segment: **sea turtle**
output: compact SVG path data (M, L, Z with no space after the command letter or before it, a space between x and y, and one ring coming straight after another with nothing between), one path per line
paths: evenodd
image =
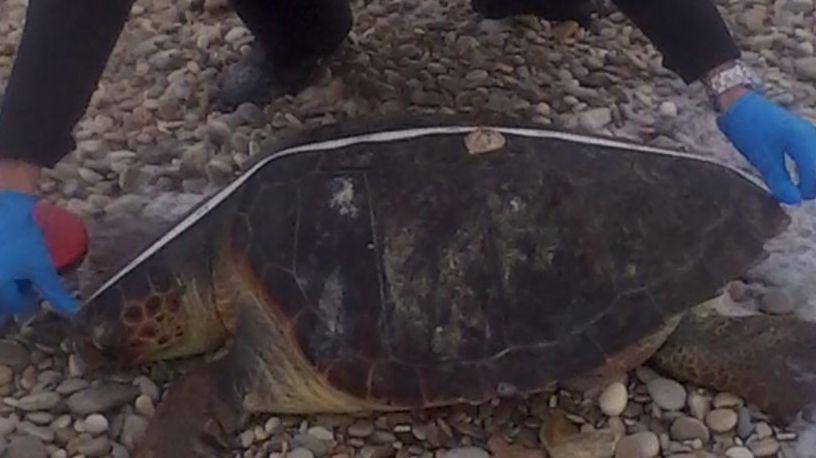
M703 157L504 122L485 127L467 122L404 120L385 126L334 126L279 146L257 161L229 185L199 205L96 290L76 316L77 346L86 361L126 365L199 354L225 347L219 356L176 381L155 417L140 448L140 457L215 456L241 414L252 412L305 413L403 410L484 401L497 396L521 396L551 388L554 384L605 381L648 360L691 308L715 296L730 279L739 278L762 257L765 242L786 228L789 218L754 177ZM773 378L791 375L791 368L771 359L773 352L812 338L811 328L777 327L769 316L746 322L694 313L656 358L669 370L694 382L729 388L772 409L768 399L800 401L808 396L794 380ZM816 354L812 345L789 357ZM759 363L767 372L750 372ZM816 364L802 359L803 369Z

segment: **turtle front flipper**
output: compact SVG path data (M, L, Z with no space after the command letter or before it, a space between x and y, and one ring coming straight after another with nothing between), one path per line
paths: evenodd
M257 333L258 311L246 306L238 306L236 310L235 336L224 356L194 369L173 382L168 394L160 404L142 439L136 448L136 458L174 458L179 457L202 458L229 456L231 451L237 446L235 440L237 432L244 420L245 409L243 405L243 399L256 376L255 366L247 362L257 359L258 342Z
M240 407L236 397L223 384L226 366L223 361L219 360L197 368L175 381L168 394L159 407L145 434L136 448L135 458L171 458L176 457L211 458L227 456L234 445L233 441L240 422Z
M764 410L768 414L781 421L792 421L803 408L816 402L816 323L805 321L794 316L755 315L739 317L726 317L705 306L701 306L685 317L663 347L651 359L658 369L672 377L706 387L735 394Z

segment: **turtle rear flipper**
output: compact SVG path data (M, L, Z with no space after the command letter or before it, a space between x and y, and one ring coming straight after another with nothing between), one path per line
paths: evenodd
M736 394L781 421L792 421L805 406L816 404L816 323L806 321L794 316L757 315L738 317L728 317L702 306L683 319L666 343L655 355L652 360L659 370L672 377L699 385Z

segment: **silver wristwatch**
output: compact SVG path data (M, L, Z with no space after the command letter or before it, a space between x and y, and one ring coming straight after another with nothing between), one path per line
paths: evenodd
M761 92L763 84L761 79L758 74L751 69L740 60L735 60L730 64L722 68L715 71L706 78L703 79L703 83L706 89L707 94L712 103L718 110L720 109L718 101L721 95L732 88L739 86L745 86L752 90Z

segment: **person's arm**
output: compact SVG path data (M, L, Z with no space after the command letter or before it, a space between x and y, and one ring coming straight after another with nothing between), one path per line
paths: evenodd
M30 308L25 291L34 291L49 302L57 312L69 314L76 310L77 303L61 284L43 235L36 224L37 184L40 168L52 166L74 148L72 131L86 109L108 59L126 21L133 0L30 0L23 35L0 110L0 228L0 315L27 313Z
M722 18L711 0L613 0L618 7L648 38L663 55L664 66L677 74L688 84L700 79L708 72L725 63L740 58L740 52Z
M713 107L721 112L717 120L718 127L734 146L759 172L776 199L783 203L795 204L816 198L816 126L771 102L753 88L745 74L740 74L739 66L732 65L740 59L740 52L712 0L615 0L616 4L647 36L664 56L664 66L676 73L687 83L699 81L717 89ZM799 180L795 185L784 162L787 155L796 163ZM711 84L723 69L728 69L729 77L722 80L722 84Z
M83 115L105 67L107 61L128 17L133 0L30 0L24 30L0 110L0 180L19 179L19 164L7 160L18 160L35 166L50 167L75 148L72 132L76 124Z
M16 160L6 159L0 159L0 190L7 190L36 195L40 173L40 166L34 164Z

